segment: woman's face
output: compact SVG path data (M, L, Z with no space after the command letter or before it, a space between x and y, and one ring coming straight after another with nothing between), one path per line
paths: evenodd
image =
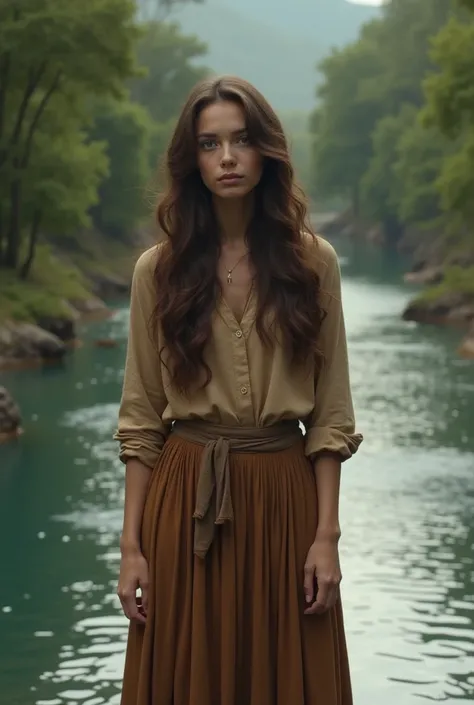
M214 195L223 198L242 198L252 191L259 182L262 174L263 160L258 150L249 142L244 111L239 103L228 101L219 101L208 106L201 111L197 121L197 161L203 182Z

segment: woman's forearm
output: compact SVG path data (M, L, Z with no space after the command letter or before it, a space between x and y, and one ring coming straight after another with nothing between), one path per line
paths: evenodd
M338 540L340 536L339 507L340 480L341 474L341 462L336 456L326 455L322 455L317 457L314 463L318 501L318 525L316 538L326 538L334 540Z
M122 534L120 542L120 548L122 553L141 552L141 543L140 538L143 513L149 483L151 475L151 469L143 464L136 458L131 458L126 464L125 487L125 498L124 517Z

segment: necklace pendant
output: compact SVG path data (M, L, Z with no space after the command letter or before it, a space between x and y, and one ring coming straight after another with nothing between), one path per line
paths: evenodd
M232 273L229 271L227 275L227 283L230 284L232 283Z

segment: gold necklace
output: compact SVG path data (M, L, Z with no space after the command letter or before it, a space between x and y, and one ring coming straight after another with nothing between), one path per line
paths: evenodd
M243 259L247 256L248 252L246 252L240 257L231 269L226 268L225 266L227 273L227 282L229 285L232 284L232 274L234 270Z

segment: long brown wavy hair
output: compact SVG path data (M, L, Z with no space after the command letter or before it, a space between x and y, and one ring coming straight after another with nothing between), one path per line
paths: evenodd
M243 107L250 142L263 156L263 173L255 192L255 209L245 237L255 273L255 283L258 299L255 329L266 346L275 345L277 330L293 362L303 362L310 354L319 357L318 340L323 314L320 304L320 281L308 256L308 237L315 238L309 223L303 193L296 184L282 125L272 108L255 87L240 78L226 76L202 81L191 92L179 118L164 163L168 186L157 207L157 221L165 237L155 269L157 296L154 323L161 326L163 345L160 354L166 349L166 365L170 371L172 384L180 393L187 394L197 385L204 388L212 378L211 371L204 359L205 347L211 336L211 320L220 291L217 273L220 244L218 227L212 204L212 195L202 181L197 163L196 123L201 110L218 101L233 101Z

